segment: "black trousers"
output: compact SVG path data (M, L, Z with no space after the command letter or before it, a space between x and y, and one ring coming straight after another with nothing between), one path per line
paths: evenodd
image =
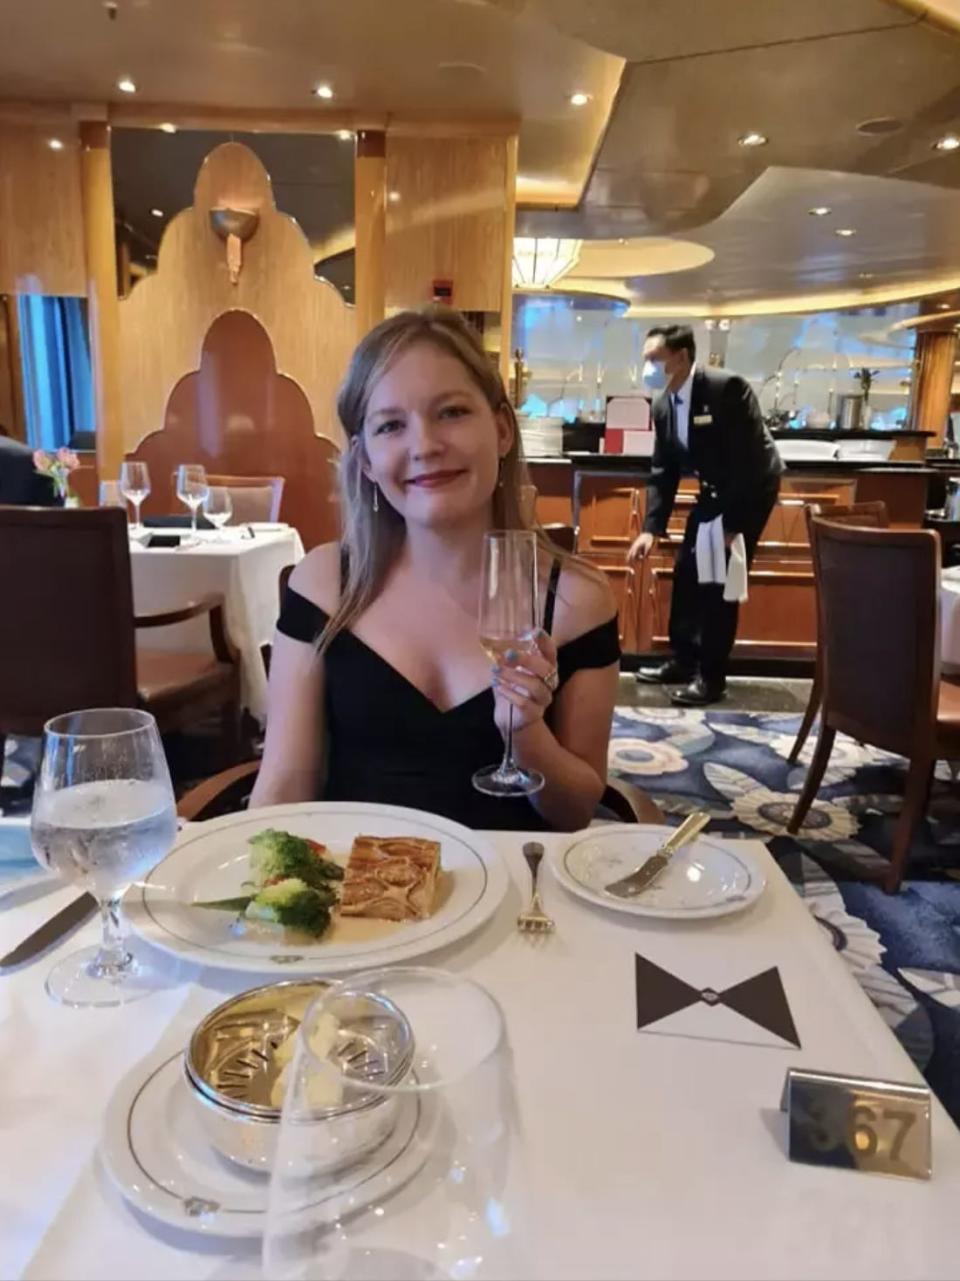
M670 641L675 660L694 674L698 672L708 685L722 687L725 682L728 659L736 637L739 604L723 600L723 584L700 584L698 580L695 551L697 532L701 523L712 520L719 514L715 503L702 499L693 508L688 518L683 541L675 566L669 628ZM748 566L752 561L757 543L778 496L774 493L759 502L746 527L740 530L744 537Z

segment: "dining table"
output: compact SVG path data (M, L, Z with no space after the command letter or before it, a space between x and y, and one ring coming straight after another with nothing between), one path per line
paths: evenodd
M197 533L195 542L182 541L178 546L150 546L141 538L131 538L131 569L135 611L138 615L170 611L210 595L222 595L227 631L241 658L241 700L247 712L263 726L267 708L267 676L261 648L271 642L279 610L279 574L284 567L297 565L305 552L297 529L283 524L254 524ZM149 649L210 652L208 618L203 617L182 623L138 632L137 644ZM147 530L146 534L186 534L181 530Z
M932 1103L932 1179L917 1181L790 1162L786 1152L786 1120L779 1107L786 1069L799 1068L922 1084L922 1078L810 911L761 841L729 841L761 870L767 886L749 910L696 922L654 919L613 912L574 897L545 866L571 839L548 833L540 891L556 931L533 937L517 932L516 919L529 897L529 874L521 851L528 832L484 833L509 872L508 889L495 914L477 932L425 960L483 984L502 1006L511 1051L520 1135L509 1177L523 1178L531 1276L548 1278L955 1278L960 1256L960 1134L936 1098ZM98 1150L105 1109L118 1083L146 1054L182 1049L200 1018L230 995L264 979L167 960L169 988L120 1008L76 1010L56 1005L44 994L44 976L60 956L97 936L92 921L40 958L0 977L0 1062L4 1063L0 1124L0 1276L53 1281L261 1277L257 1242L214 1239L160 1225L129 1208L108 1177ZM684 1015L638 1027L637 983L652 964L705 992L719 991L776 966L800 1045L760 1031L734 1012L702 1001ZM0 954L69 902L76 889L53 883L0 900Z

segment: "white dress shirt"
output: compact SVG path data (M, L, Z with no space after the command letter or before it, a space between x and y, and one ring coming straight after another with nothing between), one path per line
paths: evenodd
M676 393L669 393L673 406L678 438L685 451L689 448L689 427L690 405L692 393L692 384L696 366L695 361L691 366L687 379Z

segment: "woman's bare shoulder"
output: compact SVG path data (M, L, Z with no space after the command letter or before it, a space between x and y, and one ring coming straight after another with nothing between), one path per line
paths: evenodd
M334 611L339 601L341 578L341 547L339 542L330 542L313 548L295 567L289 581L289 586L328 614Z
M606 576L599 570L575 558L566 558L563 563L557 591L554 633L557 644L563 644L601 625L616 615L618 611L617 602Z

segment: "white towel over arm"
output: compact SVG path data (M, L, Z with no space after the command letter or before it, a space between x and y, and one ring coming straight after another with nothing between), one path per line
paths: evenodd
M722 516L717 516L714 520L701 523L697 531L695 550L698 579L701 584L724 584L723 600L740 603L748 599L747 583L748 577L745 542L742 534L736 534L731 543L729 564L727 563Z

